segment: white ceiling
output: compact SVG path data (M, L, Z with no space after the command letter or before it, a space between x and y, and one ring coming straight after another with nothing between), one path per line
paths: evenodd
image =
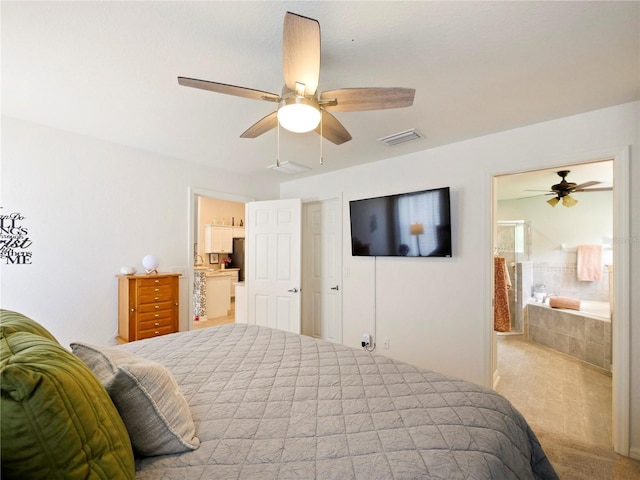
M597 181L601 183L586 188L605 188L614 186L613 160L603 160L603 161L551 168L500 176L496 180L496 199L501 200L521 199L536 196L545 196L551 192L551 186L561 182L561 177L556 173L561 170L570 170L565 180L579 185L591 181ZM577 197L588 194L587 192L577 192L571 195Z
M392 157L474 137L640 99L640 2L112 2L1 2L2 114L236 172L258 174L279 182L293 178L265 169L276 160L276 130L255 139L239 139L241 132L274 109L274 104L218 94L177 85L177 76L193 77L279 93L283 84L281 58L282 23L286 10L320 20L322 40L320 91L345 87L407 87L417 89L413 107L403 109L335 114L354 138L340 147L324 141L324 167L318 164L320 145L317 134L281 133L280 158L311 166L313 174ZM389 148L375 139L411 128L416 128L427 137L411 144Z

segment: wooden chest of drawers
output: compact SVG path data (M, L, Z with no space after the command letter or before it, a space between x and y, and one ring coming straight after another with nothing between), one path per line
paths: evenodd
M140 275L118 276L118 343L124 343L176 332L179 330L179 274L160 274L156 275Z

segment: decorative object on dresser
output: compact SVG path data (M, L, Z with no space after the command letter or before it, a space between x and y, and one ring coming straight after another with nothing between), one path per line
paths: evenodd
M118 275L118 343L124 343L176 332L179 330L178 308L179 304L179 273L157 273L152 275Z
M142 263L144 267L147 274L158 273L157 269L159 265L159 260L153 255L147 255L142 259Z

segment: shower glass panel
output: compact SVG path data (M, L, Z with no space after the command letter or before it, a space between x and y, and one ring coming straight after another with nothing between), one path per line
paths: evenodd
M531 250L530 237L531 226L529 222L521 220L513 221L498 221L495 251L496 256L504 256L511 283L511 287L508 292L511 332L518 333L523 333L523 310L530 295L532 269L530 261Z

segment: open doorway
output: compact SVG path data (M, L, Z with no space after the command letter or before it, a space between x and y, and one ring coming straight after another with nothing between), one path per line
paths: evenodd
M628 248L614 241L628 233L628 185L619 181L613 189L613 177L628 178L628 152L624 151L610 159L521 173L507 174L494 177L494 258L503 255L498 246L498 222L522 222L530 227L530 260L505 264L507 278L512 271L519 272L514 277L521 290L521 303L514 308L523 309L522 334L507 336L496 332L494 336L494 375L497 390L509 398L533 424L546 429L563 428L559 433L593 443L605 443L624 455L628 455L628 382L629 348L620 342L624 331L628 336L628 294L623 287L628 284L628 272L622 259L628 259ZM619 313L596 324L590 313L569 320L570 312L563 312L555 319L556 310L548 304L554 296L589 304L589 300L611 301L611 311ZM577 278L577 249L578 245L600 245L599 281L586 281ZM606 386L602 401L592 413L576 413L577 406L591 404L578 396L591 394L597 381ZM565 179L577 186L565 202L557 187ZM536 367L551 362L550 357L563 364L545 373ZM575 372L564 379L558 370ZM580 425L568 419L577 416L584 422ZM593 370L601 374L595 381L590 375ZM494 297L498 296L499 283L496 279ZM613 264L622 265L622 271L615 272ZM584 375L578 368L588 364ZM535 320L532 313L542 314Z
M240 282L243 263L239 257L240 239L244 239L245 204L254 200L248 197L196 188L189 188L189 209L188 242L190 265L188 272L188 281L189 287L188 296L189 308L187 329L202 328L234 322L236 318L236 283ZM234 256L234 245L236 252Z

